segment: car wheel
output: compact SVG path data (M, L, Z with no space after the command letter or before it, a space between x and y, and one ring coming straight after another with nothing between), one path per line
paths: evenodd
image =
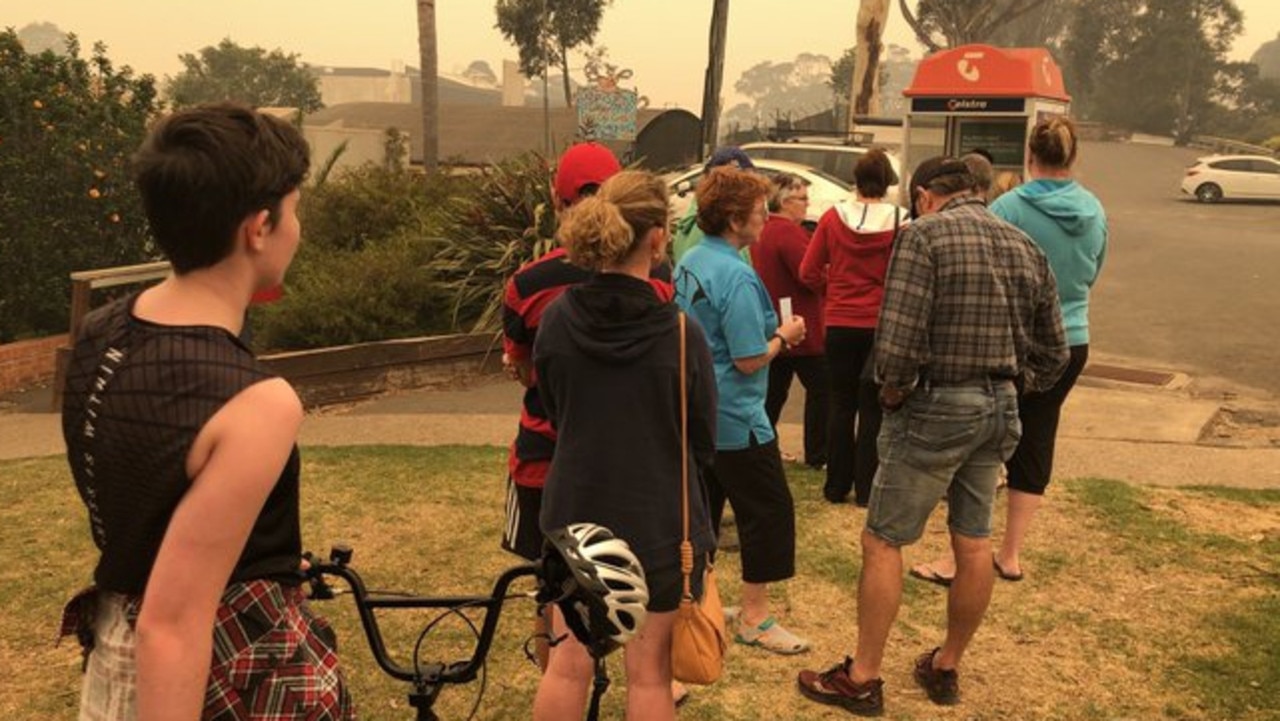
M1223 196L1222 189L1217 184L1211 183L1206 183L1197 187L1195 194L1199 201L1205 203L1213 203L1221 200Z

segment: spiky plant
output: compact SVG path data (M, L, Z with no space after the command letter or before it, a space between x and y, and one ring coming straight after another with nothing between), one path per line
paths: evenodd
M542 255L554 246L555 221L549 164L541 154L529 152L487 167L468 179L466 187L449 200L441 248L428 267L437 281L445 287L453 301L452 313L455 327L470 332L496 331L500 326L503 293L505 281L523 264Z

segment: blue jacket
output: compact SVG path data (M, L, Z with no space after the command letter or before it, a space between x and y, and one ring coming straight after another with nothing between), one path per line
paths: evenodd
M1026 232L1045 253L1057 281L1058 292L1068 345L1075 346L1089 343L1088 310L1090 291L1100 272L1105 256L1108 234L1105 212L1095 196L1073 180L1039 179L1024 184L1001 196L993 202L990 209L996 215Z

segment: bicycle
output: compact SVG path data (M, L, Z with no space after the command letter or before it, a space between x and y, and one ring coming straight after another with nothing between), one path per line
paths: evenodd
M644 619L643 606L648 597L642 570L625 543L603 528L589 524L580 524L549 534L545 554L539 561L514 566L501 573L488 596L446 596L434 597L369 591L359 573L349 566L354 550L344 543L332 546L328 562L317 560L311 553L303 554L310 565L303 574L310 585L312 600L333 600L338 594L325 577L341 577L350 589L371 653L383 673L412 685L408 704L416 710L416 721L441 721L432 708L444 686L472 683L480 676L494 637L504 602L518 598L534 598L540 607L553 603L560 605L573 635L587 647L595 660L595 680L587 718L594 721L598 716L600 698L609 686L604 657L630 639ZM415 645L412 669L395 662L387 651L375 612L384 609L417 609L436 608L444 610L422 630ZM463 661L419 663L421 645L436 623L450 615L460 616L476 636L476 645L471 657ZM638 585L639 611L634 608L631 597L621 603L615 599L620 572ZM538 578L537 592L508 593L513 582L528 575ZM480 629L461 610L482 609L485 615ZM484 681L470 716L474 717L484 696ZM592 556L591 546L605 548L609 558ZM619 609L627 619L621 628L618 624ZM619 558L629 559L622 569L615 565ZM553 646L564 638L547 641ZM601 573L611 580L605 585Z

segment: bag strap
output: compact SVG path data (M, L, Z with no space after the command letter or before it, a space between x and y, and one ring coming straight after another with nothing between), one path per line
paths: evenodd
M690 515L689 500L690 496L688 462L688 398L687 383L686 314L678 311L679 343L680 356L679 360L680 392L682 504L683 539L680 547L681 563L681 570L683 578L683 597L691 599L691 576L693 568L693 549L690 540Z

